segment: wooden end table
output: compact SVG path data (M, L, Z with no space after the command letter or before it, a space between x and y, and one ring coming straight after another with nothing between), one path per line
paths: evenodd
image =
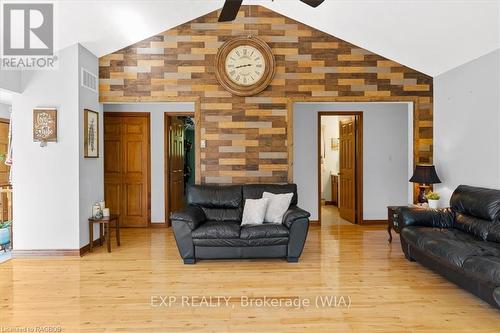
M119 215L115 214L112 214L108 217L104 217L100 219L89 218L89 240L90 238L89 247L89 251L92 252L93 250L93 226L95 223L99 223L99 240L101 246L102 244L103 230L104 228L104 234L107 245L107 251L111 253L111 244L110 225L113 221L115 222L116 236L117 245L120 246L120 228Z
M391 243L392 241L392 235L391 230L393 230L397 233L399 233L400 232L398 219L399 217L399 211L398 213L399 208L404 207L408 207L406 206L389 206L387 207L388 211L388 225L387 229L389 236L388 242Z
M399 209L404 207L417 208L425 209L425 207L413 204L408 204L410 205L402 206L389 206L387 207L388 211L388 225L387 230L389 234L389 237L388 242L391 243L392 241L392 235L391 230L393 230L397 233L399 234L400 232L399 221L398 222L399 214Z

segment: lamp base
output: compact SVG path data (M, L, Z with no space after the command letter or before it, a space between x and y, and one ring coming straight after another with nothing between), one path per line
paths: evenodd
M425 195L426 194L426 190L428 187L429 186L421 185L423 186L419 186L419 191L418 200L417 198L418 203L422 204L423 203L427 203L428 201Z

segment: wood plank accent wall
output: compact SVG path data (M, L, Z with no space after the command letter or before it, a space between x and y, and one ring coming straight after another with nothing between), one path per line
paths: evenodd
M206 140L206 148L200 149L201 182L206 183L287 182L292 175L290 109L293 101L414 101L415 163L432 163L432 97L433 83L431 77L286 17L260 6L243 6L235 22L217 23L218 10L118 51L100 58L100 102L178 101L198 98L201 111L201 139ZM257 96L247 97L232 96L216 82L214 61L218 48L231 37L248 34L257 35L268 43L274 52L277 65L276 75L270 86Z

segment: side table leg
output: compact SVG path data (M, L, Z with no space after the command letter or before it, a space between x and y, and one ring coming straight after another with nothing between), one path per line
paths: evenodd
M103 239L102 241L103 235L103 223L99 223L99 242L101 247L103 244Z
M109 221L106 225L106 236L107 248L108 252L111 252L111 241L110 228L110 224Z
M118 217L115 221L116 225L116 233L117 245L120 246L120 226L119 219Z
M389 239L388 242L391 243L392 243L392 237L391 228L391 224L389 221L387 230L389 235Z
M89 223L89 252L93 252L93 223Z

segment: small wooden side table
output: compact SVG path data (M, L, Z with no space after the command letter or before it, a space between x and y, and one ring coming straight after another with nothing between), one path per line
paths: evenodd
M395 232L399 234L400 233L399 218L399 209L404 207L415 208L426 209L425 207L417 205L409 204L410 205L402 206L389 206L387 207L388 211L388 225L387 230L389 234L389 237L388 242L391 243L392 241L392 236L391 229L395 231Z
M388 242L391 243L392 241L392 236L391 229L395 231L398 233L400 232L398 218L399 218L399 214L398 209L402 207L408 207L406 206L389 206L387 207L388 211L388 225L387 229L389 236Z
M113 221L115 222L116 236L117 245L120 246L120 228L119 215L115 214L112 214L108 217L104 217L101 219L89 218L89 240L90 238L89 251L92 252L93 250L93 226L95 223L99 223L99 236L100 245L102 245L103 230L104 228L104 234L107 245L108 252L111 252L111 244L110 225Z

